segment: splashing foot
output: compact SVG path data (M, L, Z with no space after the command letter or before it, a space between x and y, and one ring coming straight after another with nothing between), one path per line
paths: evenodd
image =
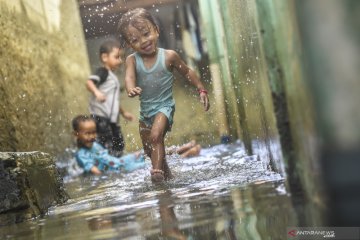
M159 169L153 169L150 171L151 175L151 181L154 183L159 183L164 182L165 178L164 175L164 171L163 171Z

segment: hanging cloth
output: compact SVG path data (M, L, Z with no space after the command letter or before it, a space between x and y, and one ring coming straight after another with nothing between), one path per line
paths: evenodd
M185 6L185 11L188 25L188 29L193 47L193 58L194 60L199 61L201 60L201 54L199 48L197 36L196 31L197 25L195 19L191 10L191 6L188 2Z

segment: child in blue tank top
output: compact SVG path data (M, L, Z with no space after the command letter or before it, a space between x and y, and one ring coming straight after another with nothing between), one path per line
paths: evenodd
M151 171L151 178L153 182L160 182L173 178L165 158L165 151L164 138L167 132L171 129L175 107L172 91L173 79L173 70L176 70L187 79L190 83L196 87L200 95L200 101L203 103L205 111L208 111L210 105L206 90L195 72L189 68L175 51L159 48L157 46L159 35L159 29L150 13L142 7L129 11L122 16L119 23L118 29L121 39L125 41L135 52L127 57L126 61L125 84L129 97L139 96L140 100L140 117L139 130L145 152L151 159L153 169Z

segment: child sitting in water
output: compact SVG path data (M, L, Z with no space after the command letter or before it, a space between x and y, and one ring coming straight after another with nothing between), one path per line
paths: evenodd
M97 175L99 175L106 170L130 172L140 168L144 168L145 164L143 155L139 153L135 154L129 154L119 158L109 155L108 151L95 141L97 135L96 132L96 125L95 121L92 117L85 115L79 115L72 120L73 133L77 141L77 145L78 149L76 153L76 158L77 162L81 168L83 168L86 173L91 173Z

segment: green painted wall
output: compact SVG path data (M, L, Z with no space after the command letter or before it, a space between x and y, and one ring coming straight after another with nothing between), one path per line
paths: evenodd
M288 174L288 181L293 192L305 192L306 198L310 199L315 202L321 197L321 183L319 174L318 145L317 133L315 125L315 112L311 93L304 77L304 71L302 63L302 45L300 41L296 16L294 1L280 0L282 1L263 1L257 0L258 17L261 30L261 37L266 60L267 72L272 93L273 101L285 163L286 170ZM320 221L320 217L315 217L313 221Z
M224 47L223 52L226 59L226 65L220 65L222 72L230 71L230 79L222 78L222 84L227 91L234 91L235 95L233 100L231 94L226 94L224 101L236 101L236 111L227 103L228 120L234 115L238 113L239 119L236 123L242 130L239 136L250 154L257 154L263 159L269 159L271 168L281 173L285 172L291 189L294 193L303 192L306 199L310 199L314 202L318 202L321 197L321 185L318 156L319 152L317 133L315 126L315 115L312 97L305 79L302 58L302 46L300 42L296 17L294 1L229 0L205 1L200 1L202 9L217 9L217 14L203 14L203 18L211 18L208 24L221 25L225 32L216 31L219 27L205 25L208 38L211 45ZM321 222L321 213L308 221ZM315 210L310 206L305 212ZM209 60L216 62L216 57ZM214 55L220 51L213 51ZM229 124L234 124L230 119Z
M359 222L358 203L360 196L355 190L360 186L358 170L360 165L358 160L360 143L359 110L359 45L360 2L352 0L343 1L329 0L290 0L269 1L255 0L221 0L213 1L199 0L209 45L211 64L218 64L222 74L221 84L225 93L224 100L230 129L237 129L233 124L239 125L241 130L238 135L249 152L269 159L273 169L281 172L281 160L283 155L289 185L293 194L301 193L305 200L312 203L302 210L309 219L300 219L300 224L305 222L320 225L324 220L325 214L329 214L328 223L338 225L354 225ZM236 110L230 103L236 101ZM236 113L240 119L234 121ZM328 210L325 205L331 205Z
M359 159L360 153L360 83L359 79L360 73L360 2L356 0L320 0L316 1L308 0L296 0L295 4L303 50L303 64L305 71L304 80L309 87L309 92L313 97L314 107L316 111L315 123L318 132L317 137L320 143L318 147L318 157L328 199L326 203L328 207L327 225L334 226L358 226L360 221L360 194L358 190L360 186L360 179L359 175L360 163ZM303 135L308 135L305 131Z
M230 129L240 129L235 136L239 137L243 142L249 154L256 154L270 162L270 167L279 172L284 173L281 163L282 157L279 139L273 107L272 100L266 68L266 63L262 47L262 43L260 37L260 32L257 20L257 12L255 2L250 0L232 1L205 1L199 1L205 25L204 27L208 38L208 44L217 47L211 48L209 53L211 64L218 61L222 74L221 79L223 88L225 89L225 96L224 100ZM222 25L216 27L212 25ZM212 9L210 13L208 9ZM235 102L235 106L231 105Z

